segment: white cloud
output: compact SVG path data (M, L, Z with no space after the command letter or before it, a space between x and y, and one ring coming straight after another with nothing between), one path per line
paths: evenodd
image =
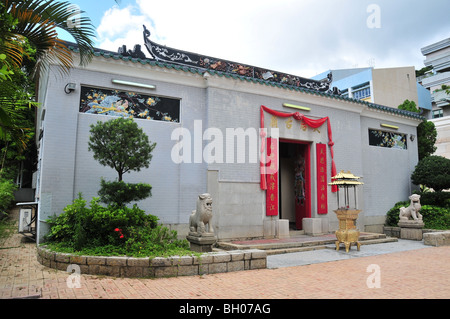
M99 47L106 50L117 51L117 49L123 45L127 45L127 48L132 49L135 44L143 44L143 37L142 33L143 29L142 24L149 24L149 18L141 14L135 14L137 8L131 6L121 9L115 6L106 11L97 30Z
M367 19L370 14L366 9L373 0L359 0L347 1L325 0L320 1L308 0L229 0L225 2L205 0L192 0L152 1L136 0L136 5L123 8L114 7L105 13L97 30L101 48L115 51L124 44L131 49L136 44L143 45L142 28L144 23L151 32L151 39L161 44L184 50L308 77L330 69L364 67L374 64L378 68L415 65L418 69L423 66L423 58L419 49L449 33L450 23L446 15L450 8L448 0L432 0L425 2L402 0L391 1L377 0L380 10L381 28L370 29L367 25Z

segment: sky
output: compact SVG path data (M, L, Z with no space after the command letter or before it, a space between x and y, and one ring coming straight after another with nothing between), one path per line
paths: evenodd
M142 24L151 31L150 39L160 44L174 48L305 77L311 77L328 70L369 67L381 68L413 66L417 69L424 67L421 48L433 43L450 37L450 0L267 0L229 0L225 1L207 0L174 0L168 1L137 0L68 0L79 7L91 19L96 29L95 47L116 52L122 44L131 50L135 44L141 44L146 55L150 57L144 46ZM74 41L62 33L62 39Z

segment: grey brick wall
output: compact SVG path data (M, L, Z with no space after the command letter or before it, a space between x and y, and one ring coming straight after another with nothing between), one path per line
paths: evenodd
M151 80L151 84L156 84L157 89L153 91L114 85L110 82L114 77L131 81L146 81L128 76L77 69L73 69L68 77L62 78L49 77L46 103L42 107L45 111L45 117L42 126L44 134L40 143L41 163L40 182L38 195L41 199L40 208L40 221L44 220L53 215L57 215L81 193L86 200L90 201L92 197L97 196L101 177L110 180L117 178L117 173L111 168L101 166L93 157L92 152L88 152L88 144L90 125L100 121L105 121L113 119L107 116L79 113L80 85L140 92L152 95L167 96L181 99L181 123L172 123L155 121L135 120L148 136L150 141L157 143L150 167L139 172L133 172L124 176L126 182L146 182L152 185L152 197L139 202L139 206L146 211L159 217L161 222L168 224L188 223L189 213L195 208L197 195L206 191L206 167L205 163L195 164L175 164L171 159L171 151L175 141L171 140L172 131L178 127L185 127L192 131L194 120L205 120L205 98L204 89ZM69 82L77 83L77 90L70 94L64 94L64 86ZM41 228L45 233L45 222ZM130 69L130 75L134 70Z
M98 58L90 69L72 69L68 77L49 76L42 108L47 111L42 126L44 134L40 144L40 181L38 194L40 202L40 221L51 215L58 214L81 192L88 201L97 194L101 177L112 180L116 178L116 172L111 168L101 166L88 151L89 127L98 121L111 120L108 116L78 113L81 85L132 91L181 99L181 123L135 120L153 142L157 142L150 168L124 175L124 180L128 182L146 182L153 186L151 198L138 202L141 208L159 217L162 222L181 230L188 221L190 212L195 209L197 196L209 190L216 191L214 211L217 215L213 220L222 238L237 236L243 238L247 227L251 236L262 235L265 212L265 194L259 188L259 163L249 163L248 152L252 145L247 140L245 163L174 163L171 158L171 152L176 142L170 139L174 128L187 128L192 134L192 160L194 160L194 120L202 120L203 131L209 127L218 128L223 134L223 147L227 143L226 128L260 129L260 105L287 112L292 112L296 110L283 108L282 103L291 103L311 107L311 111L304 114L311 117L329 117L331 122L337 171L349 170L356 175L364 177L364 185L358 195L358 201L363 211L358 222L363 226L369 223L380 223L388 209L397 201L402 200L409 195L411 188L409 177L417 161L417 138L414 142L408 141L408 150L387 149L368 145L368 128L379 128L381 123L391 123L399 126L399 133L416 134L416 122L387 114L377 114L361 105L324 97L238 80L215 76L211 76L206 80L201 76L186 72ZM326 124L318 132L299 130L295 121L291 132L281 128L285 121L280 119L280 137L294 138L311 142L312 217L316 217L315 176L315 143L328 143ZM112 84L113 78L157 85L155 90L141 89ZM336 222L333 211L337 206L336 194L328 191L329 220L332 224ZM70 94L64 94L64 86L69 82L77 83L77 90ZM217 179L207 181L208 171L218 171ZM328 151L328 176L331 174L331 157ZM234 142L234 153L242 151ZM202 149L211 142L203 140ZM241 203L244 211L238 210ZM222 159L226 162L226 151Z

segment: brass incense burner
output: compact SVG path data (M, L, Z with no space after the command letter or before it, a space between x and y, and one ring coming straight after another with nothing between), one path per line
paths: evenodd
M336 213L339 223L339 229L335 232L337 240L335 243L336 245L336 250L339 250L340 243L345 243L346 252L348 252L352 243L356 243L358 252L360 249L360 242L358 241L360 233L356 228L356 221L361 210L356 209L356 186L364 184L357 180L361 178L354 175L350 172L341 171L340 173L332 177L332 182L328 185L337 185L339 189L338 198L338 209L334 211ZM355 206L350 209L349 200L349 189L354 188L354 194ZM339 203L340 191L341 188L343 188L345 206L341 207Z

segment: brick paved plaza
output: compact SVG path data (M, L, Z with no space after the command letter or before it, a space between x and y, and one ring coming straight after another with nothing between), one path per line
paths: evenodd
M446 299L450 297L450 246L436 247L425 246L421 249L368 257L364 257L300 266L246 271L218 274L156 279L137 279L84 275L80 277L80 288L69 288L67 282L69 273L48 268L38 263L36 257L36 245L19 234L15 234L2 244L0 251L0 298L5 299L41 295L42 299L208 299L316 299L329 298L346 299L359 298L394 299L398 298L419 299ZM368 288L368 278L375 272L368 272L368 265L379 265L379 278L380 288Z

